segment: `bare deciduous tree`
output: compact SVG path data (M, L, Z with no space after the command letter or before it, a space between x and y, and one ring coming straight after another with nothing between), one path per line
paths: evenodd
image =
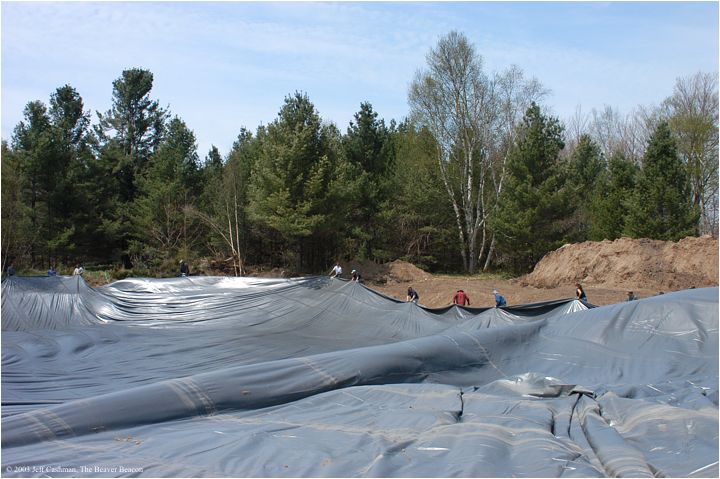
M461 247L461 255L465 271L474 272L482 257L486 257L485 268L490 263L494 241L493 235L488 229L488 219L493 213L503 185L507 153L513 141L514 128L529 104L543 96L545 92L536 80L525 80L520 69L514 66L504 73L489 76L483 72L482 58L463 34L453 31L440 39L437 46L427 54L428 69L417 73L408 94L413 120L429 129L435 138L437 147L437 158L442 180L453 206Z
M678 150L687 166L690 174L694 205L700 209L701 215L700 232L717 234L718 227L718 75L700 72L692 76L677 79L672 96L666 99L661 108L677 140Z

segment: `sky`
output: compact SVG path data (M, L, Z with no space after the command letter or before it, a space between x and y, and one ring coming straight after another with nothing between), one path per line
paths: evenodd
M657 105L671 95L676 79L702 72L718 73L718 2L162 2L0 2L1 139L9 141L27 103L38 99L49 105L50 95L66 83L77 90L96 124L96 111L107 112L112 106L112 83L128 68L144 68L154 73L151 97L182 119L195 134L200 158L204 159L213 144L226 157L243 126L252 132L276 119L286 97L299 91L307 94L324 121L334 123L344 133L363 102L369 102L381 119L402 121L408 114L407 92L416 72L426 67L426 55L450 30L462 31L482 58L485 73L503 72L514 64L551 91L544 103L550 113L565 121L576 114L610 106L627 115L636 107Z

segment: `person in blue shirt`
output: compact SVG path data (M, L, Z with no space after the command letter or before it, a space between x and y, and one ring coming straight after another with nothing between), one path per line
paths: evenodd
M496 307L499 307L506 306L506 300L503 295L500 294L497 290L493 290L493 292L495 299Z
M47 276L56 276L56 271L52 265L51 265L48 270L47 274L49 275Z

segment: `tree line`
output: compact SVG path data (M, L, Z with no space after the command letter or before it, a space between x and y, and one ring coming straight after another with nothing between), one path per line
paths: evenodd
M70 85L60 86L48 101L29 101L9 143L2 142L2 269L12 262L28 269L77 263L139 275L167 274L177 269L177 261L213 261L216 268L240 275L250 266L281 267L295 274L325 272L335 260L389 261L400 258L434 271L473 273L480 270L529 271L544 254L566 243L628 236L671 240L718 232L718 99L716 75L701 73L678 79L671 94L659 107L640 107L625 118L611 108L561 121L542 106L548 92L536 79L527 79L516 65L503 72L485 72L482 58L461 32L449 32L428 52L426 67L419 69L408 90L409 116L386 124L369 102L362 102L344 133L334 124L323 120L307 94L298 91L285 97L275 120L252 131L242 128L226 157L214 145L201 161L193 132L184 121L152 97L153 73L141 68L127 69L113 82L111 109L92 118L79 93Z

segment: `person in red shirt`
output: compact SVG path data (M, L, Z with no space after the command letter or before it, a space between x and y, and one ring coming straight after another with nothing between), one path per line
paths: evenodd
M456 304L464 306L469 306L470 304L470 300L467 294L461 289L457 291L453 297L453 304Z

